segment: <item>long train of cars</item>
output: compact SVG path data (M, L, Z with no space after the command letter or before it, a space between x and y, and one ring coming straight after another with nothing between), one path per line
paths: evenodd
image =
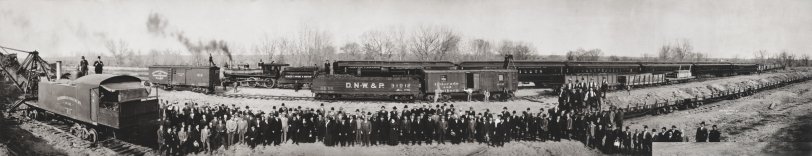
M519 71L519 81L524 82L533 82L537 87L554 88L558 88L566 83L574 83L578 81L583 81L601 83L604 79L613 89L641 86L659 85L684 81L703 76L725 76L756 73L783 68L783 66L775 65L746 64L723 62L592 62L570 61L516 61L512 64ZM461 62L458 66L462 69L495 69L502 68L504 62L498 61L474 61L470 62Z
M160 86L170 88L174 86L190 86L198 91L213 92L213 86L236 83L242 86L261 86L266 87L293 88L300 84L315 91L317 99L335 99L343 97L356 97L360 96L377 97L384 96L396 100L426 99L433 98L432 82L424 78L436 72L467 71L480 70L499 70L506 69L516 71L517 82L534 83L537 87L557 89L567 83L591 82L596 83L608 82L610 89L632 88L634 87L660 85L694 80L698 77L715 76L724 76L756 73L783 68L783 66L771 64L751 64L720 62L621 62L577 61L514 61L506 59L505 61L468 61L456 63L445 61L337 61L327 65L323 68L313 66L307 67L291 67L287 64L259 64L260 69L232 69L223 71L222 77L208 77L221 75L213 73L191 75L179 71L195 71L193 70L170 70L173 72L152 72L167 66L150 66L150 81ZM314 79L319 77L326 78L329 74L342 75L349 75L333 77L336 81L358 81L362 79L366 81L380 81L369 77L381 77L381 82L387 77L414 77L410 79L400 78L399 81L415 81L401 83L405 84L421 84L414 90L409 89L409 95L401 95L408 91L388 92L384 91L373 94L348 92L350 90L333 90L337 84L320 82ZM509 91L503 92L475 87L463 87L463 92L470 89L477 96L482 96L485 90L494 93L496 97L503 98L513 93ZM443 92L442 99L448 99L460 91L455 90ZM203 76L209 83L196 83L204 81L189 81L193 76ZM462 79L454 79L446 81L474 81L470 75ZM190 68L183 66L176 66L173 68ZM208 72L219 72L219 70L212 69ZM331 86L324 89L325 84ZM164 79L170 77L171 81ZM166 73L172 73L168 77ZM172 77L181 77L176 79ZM179 82L184 80L188 82Z

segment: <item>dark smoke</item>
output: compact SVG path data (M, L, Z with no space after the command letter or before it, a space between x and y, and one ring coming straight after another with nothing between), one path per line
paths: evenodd
M148 18L146 25L147 25L147 31L152 34L157 35L161 35L161 36L165 35L166 29L168 25L168 21L160 15L156 13L151 13Z
M199 41L196 43L194 43L181 32L179 33L173 33L177 40L183 44L189 51L195 55L201 55L205 52L219 52L227 56L230 61L234 61L231 53L226 42L222 40L213 40L206 42Z
M198 40L196 43L192 41L180 31L175 32L170 34L170 37L174 37L178 41L185 46L187 50L194 55L201 55L205 52L217 52L227 56L230 61L234 61L231 53L226 42L222 40L212 40L205 42ZM167 37L168 20L164 18L164 17L157 13L151 13L148 18L146 24L147 30L150 34L159 35L163 37Z

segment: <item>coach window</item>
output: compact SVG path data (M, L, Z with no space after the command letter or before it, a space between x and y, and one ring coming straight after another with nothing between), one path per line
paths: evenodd
M446 81L447 79L447 75L442 75L441 77L441 81Z
M499 82L504 81L504 75L500 74L498 76L498 81L501 81Z

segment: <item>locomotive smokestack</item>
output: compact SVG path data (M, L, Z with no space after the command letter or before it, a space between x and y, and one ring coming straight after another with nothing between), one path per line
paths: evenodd
M56 61L56 80L60 80L62 75L61 71L62 71L61 67L62 61Z

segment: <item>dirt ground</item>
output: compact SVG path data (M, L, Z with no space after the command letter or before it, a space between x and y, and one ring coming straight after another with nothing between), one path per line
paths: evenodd
M704 106L698 109L677 112L672 114L634 119L626 122L633 128L642 128L643 123L651 127L676 126L682 128L688 138L694 138L694 133L691 129L701 121L719 125L724 133L722 141L749 142L776 140L783 134L792 135L796 133L809 132L809 128L791 128L802 120L797 120L798 115L794 115L784 112L758 111L767 109L770 103L777 103L773 110L808 112L812 105L803 105L798 97L807 97L807 103L812 100L812 92L807 92L812 86L812 81L775 90L763 92L753 96L731 101L725 101ZM505 155L505 153L516 153L506 155L595 155L601 152L589 149L577 142L520 142L509 144L502 148L489 148L483 145L467 144L456 146L385 146L365 148L357 147L348 148L326 147L320 144L310 144L298 146L287 145L280 148L274 147L260 147L256 150L249 150L246 146L228 150L219 150L219 154L234 155L328 155L407 155L467 155L471 153L482 155ZM426 102L406 103L383 101L340 101L336 102L318 101L296 101L224 98L185 91L158 91L162 99L173 101L236 105L242 107L248 106L256 110L269 111L274 106L279 107L282 102L289 107L303 107L318 108L319 103L325 103L325 109L332 107L351 111L355 109L368 110L379 110L382 105L388 110L395 106L401 109L405 106L412 107L433 106L441 103L430 103ZM684 94L690 95L703 93L709 90L720 90L763 82L770 82L786 75L786 73L770 73L768 74L735 76L727 78L666 86L644 88L627 92L623 91L611 92L612 104L627 103L637 101L653 101L653 99L674 99ZM557 98L548 96L523 99L505 102L447 102L458 108L467 109L472 106L478 112L488 109L493 112L499 111L504 107L521 112L529 107L534 114L540 108L548 109L555 105ZM518 95L527 96L543 93L545 89L522 89ZM268 89L251 89L240 91L260 93ZM291 95L288 90L282 90L274 94L284 94ZM766 146L778 150L786 150L787 147ZM788 109L800 106L807 109ZM755 130L745 130L752 126ZM487 149L481 152L476 149ZM749 118L757 115L757 119ZM765 125L757 125L760 121ZM571 153L586 151L582 153Z
M68 155L64 150L56 149L52 145L48 144L41 138L26 130L19 127L20 123L11 120L7 120L0 118L0 155L11 155L13 151L18 155Z
M652 127L661 127L674 125L681 129L690 141L694 141L696 129L700 122L706 122L707 126L717 125L722 133L721 141L729 143L718 143L697 145L693 144L684 144L669 146L660 154L665 155L762 155L767 154L794 155L798 154L805 155L812 153L812 118L812 80L776 89L758 93L754 95L734 100L729 100L706 105L696 109L675 112L670 114L637 118L626 121L632 129L638 129L645 125ZM711 149L726 153L702 153L704 150L686 150L688 149Z
M363 147L359 146L351 147L328 147L318 143L313 143L296 145L288 144L277 146L261 146L251 149L248 146L242 145L235 146L227 150L220 148L211 155L313 155L350 156L382 155L393 156L407 155L428 156L448 156L467 155L471 156L510 155L577 155L581 156L598 155L602 155L599 151L585 147L582 143L573 141L563 141L561 142L514 142L506 144L502 147L497 148L488 146L483 144L469 143L465 143L457 145L448 144L440 145L411 145L383 146Z

